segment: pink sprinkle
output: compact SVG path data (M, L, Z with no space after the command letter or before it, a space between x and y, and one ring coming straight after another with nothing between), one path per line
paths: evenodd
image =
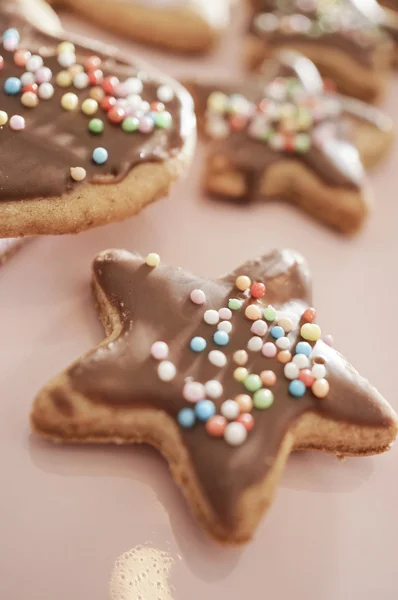
M25 120L22 116L18 115L14 115L10 118L9 125L10 123L10 128L16 131L23 130L25 127Z
M11 52L16 50L18 46L18 41L17 37L10 36L3 40L3 43L4 49Z
M190 402L195 403L205 398L205 387L198 382L189 382L184 385L183 392L183 396L186 400Z
M263 345L262 350L262 354L267 357L271 358L275 356L277 352L277 349L275 345L271 342L267 342Z
M128 93L128 90L125 84L124 83L120 83L116 86L115 91L115 96L120 98L124 98L127 97Z
M218 312L219 316L221 320L230 320L232 317L232 312L229 308L223 307Z
M333 338L331 334L325 334L322 339L324 342L326 344L331 347L333 347L334 343L334 342Z
M139 131L142 133L149 133L153 131L154 127L154 122L150 117L144 116L139 119Z
M203 291L199 289L195 289L191 292L190 297L191 301L195 304L200 305L205 303L206 299L206 297Z
M268 329L268 327L264 320L257 320L252 324L251 328L251 332L261 337L265 335Z
M35 79L36 83L40 84L42 83L46 83L50 81L52 77L52 72L50 68L46 67L41 67L36 71L35 75Z
M157 360L165 360L168 356L169 350L168 346L165 342L159 341L157 341L152 345L151 350L151 355Z

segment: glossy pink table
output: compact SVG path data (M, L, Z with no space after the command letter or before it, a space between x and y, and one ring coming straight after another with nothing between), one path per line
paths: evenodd
M291 457L275 502L252 543L240 550L220 549L204 537L191 516L162 459L151 449L135 447L58 447L45 443L30 435L28 417L32 398L45 381L101 339L102 332L91 303L88 281L90 260L98 250L118 246L144 253L158 251L163 261L180 265L200 274L215 276L249 258L276 247L294 247L307 257L313 272L315 304L323 330L333 333L337 347L369 378L398 410L396 341L398 337L397 309L398 207L396 192L398 148L371 177L378 206L362 233L353 240L343 239L288 206L258 203L244 208L207 200L200 192L200 167L203 153L200 149L188 179L176 186L171 198L157 203L132 220L73 237L39 239L29 245L0 270L0 317L2 346L0 372L0 458L1 472L0 513L0 599L5 600L171 600L241 600L246 597L255 600L397 600L395 579L397 562L398 448L381 457L348 460L343 465L330 455L298 454ZM231 33L214 58L183 60L123 43L124 50L147 57L175 74L235 68L239 54L238 43ZM386 107L398 119L398 81L394 82ZM145 546L114 567L115 559L139 545ZM78 31L85 30L76 20L68 17L65 22ZM87 28L89 34L101 38L101 32ZM119 576L124 564L125 579Z

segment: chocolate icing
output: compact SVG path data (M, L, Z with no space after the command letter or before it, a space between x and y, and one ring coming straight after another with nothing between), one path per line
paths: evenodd
M224 156L233 167L247 174L247 178L253 188L262 176L264 169L275 162L286 160L297 160L304 163L329 185L359 189L363 182L364 174L358 153L353 143L353 128L352 118L369 123L374 127L383 131L391 131L392 125L391 120L380 110L360 101L325 91L320 75L311 61L296 53L284 51L275 60L267 62L267 68L262 77L257 76L233 83L221 81L210 83L188 83L187 85L194 97L199 123L203 129L209 95L214 91L220 91L228 94L239 93L250 100L256 102L263 98L265 85L280 76L296 76L310 94L332 98L339 102L342 112L334 118L313 127L312 138L318 129L326 125L332 127L333 135L321 144L315 141L307 153L289 153L275 150L268 144L249 137L246 131L233 132L225 139L212 139L209 150L210 156Z
M23 131L12 131L7 123L0 131L0 143L2 147L2 167L0 177L0 200L14 200L62 195L82 184L71 180L69 167L80 166L86 168L87 176L83 182L112 183L122 180L135 165L143 162L164 161L178 155L194 127L194 120L189 96L171 82L175 93L174 99L166 104L166 109L172 114L173 122L171 129L155 129L151 134L125 133L120 126L109 123L106 113L100 109L93 117L87 116L80 111L81 101L89 96L89 88L81 90L74 87L62 88L55 84L55 75L63 68L57 63L56 48L60 41L72 40L76 48L77 63L94 54L101 57L104 76L115 75L121 80L138 75L144 82L144 90L141 96L150 103L157 100L156 91L161 83L171 84L168 79L162 80L145 65L134 64L112 49L99 44L93 45L78 42L70 36L55 37L39 31L26 21L18 2L0 1L0 28L2 32L9 27L16 27L22 36L19 47L43 55L44 65L53 70L54 97L49 100L41 100L36 108L25 108L20 101L20 96L9 96L2 90L6 77L21 75L26 70L14 64L13 53L3 50L4 68L0 72L0 109L6 111L8 115L19 114L25 118L26 126ZM75 111L65 111L60 104L60 98L67 92L74 92L79 98L79 108ZM110 157L105 165L96 165L91 158L93 149L99 146L106 148ZM103 134L93 135L88 130L88 121L94 117L103 119L105 127Z
M271 46L281 49L284 45L292 47L303 42L318 45L322 53L322 47L336 47L365 67L374 68L374 51L384 43L388 45L388 37L380 27L378 20L371 18L371 15L360 10L361 6L354 0L341 0L340 12L344 8L349 11L360 33L368 32L366 39L359 40L357 36L343 33L339 31L320 31L318 35L310 35L292 30L282 32L278 31L264 31L256 25L256 21L261 13L272 13L280 17L295 15L304 15L312 20L316 18L316 10L303 10L298 2L286 2L284 6L277 5L275 0L253 0L254 12L249 24L249 32L263 39ZM327 4L325 10L331 9Z
M208 351L217 348L211 339L215 328L203 322L204 309L226 307L229 297L248 299L234 286L238 274L248 275L252 280L264 282L268 290L260 303L265 306L270 303L282 314L291 318L296 328L288 335L292 341L297 339L297 325L310 300L309 274L300 257L290 251L277 252L246 263L232 273L214 281L196 277L179 269L162 265L151 270L140 257L123 251L110 251L99 256L94 263L94 282L109 303L112 314L117 313L122 327L118 338L101 346L84 357L66 372L71 386L94 403L137 408L150 407L167 412L174 419L180 409L189 405L183 398L181 392L187 377L203 383L212 379L220 380L225 391L220 399L215 401L218 410L222 401L245 391L242 384L235 380L232 374L237 365L231 361L234 350L245 348L250 336L250 323L242 311L234 312L230 342L223 350L228 358L228 365L220 370L207 360ZM243 491L266 475L278 452L285 433L305 411L313 411L335 421L378 427L388 427L394 423L394 416L389 406L372 386L355 371L338 352L320 341L315 344L314 353L325 360L330 391L327 397L321 400L308 393L303 398L295 399L288 392L288 382L283 373L283 365L275 359L266 358L260 353L249 353L248 371L258 373L264 369L272 369L279 379L274 387L275 402L269 409L262 411L254 409L255 426L242 446L232 448L224 440L209 437L201 423L190 429L179 429L205 495L222 523L233 527L236 503ZM157 377L157 363L150 355L151 345L158 339L169 344L169 358L177 367L176 379L166 383ZM199 355L189 350L189 341L195 336L203 336L208 342L207 350ZM198 288L204 291L207 300L203 307L195 306L189 299L190 291ZM66 403L54 388L54 406Z

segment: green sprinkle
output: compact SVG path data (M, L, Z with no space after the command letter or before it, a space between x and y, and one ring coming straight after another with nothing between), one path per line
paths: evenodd
M276 316L276 310L270 304L268 307L264 309L263 315L266 320L271 322L275 320Z
M124 119L122 123L122 130L128 133L134 132L138 129L139 123L139 122L138 118L130 116L129 116Z
M228 306L229 309L232 310L240 310L242 306L242 301L238 299L234 298L233 299L229 299Z
M303 153L307 152L310 148L311 143L310 141L310 137L309 135L304 133L300 133L295 136L295 148L297 152Z
M251 392L257 392L262 387L262 383L260 378L258 375L254 374L249 374L245 379L243 383L246 389Z
M104 124L102 120L97 118L96 118L89 120L88 127L89 131L94 134L99 134L103 132L104 128Z
M157 127L167 129L171 127L172 123L172 117L170 113L166 111L162 111L160 112L154 113L154 118L155 124Z
M254 393L253 398L254 407L258 409L264 409L268 408L273 404L274 400L274 396L271 390L267 389L260 389Z

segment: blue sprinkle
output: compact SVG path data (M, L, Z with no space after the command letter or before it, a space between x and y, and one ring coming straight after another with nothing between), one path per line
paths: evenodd
M219 330L213 336L214 343L220 346L224 346L228 344L229 342L229 336L225 331Z
M307 357L311 355L312 349L311 345L307 342L301 341L302 342L298 342L295 349L295 353L298 354L305 354Z
M285 332L283 328L279 326L273 326L270 332L273 338L278 339L284 336L285 334Z
M306 387L304 383L300 380L296 379L290 382L288 388L291 395L297 398L303 397L306 391Z
M179 411L177 417L178 422L182 428L190 428L194 425L195 421L195 414L193 409L189 408L184 408Z
M11 95L16 95L21 91L22 85L21 81L19 78L15 77L10 77L5 80L4 85L4 90L6 94Z
M197 402L195 406L195 413L198 420L202 421L206 421L215 414L216 410L215 406L213 402L209 400L202 400Z
M195 352L201 352L206 348L207 344L206 340L199 336L193 337L190 343L190 348Z
M107 162L108 158L108 153L106 149L101 147L96 147L98 148L95 148L92 154L93 161L97 164L101 165Z
M3 33L2 38L3 40L10 37L14 37L18 39L18 41L20 40L20 36L19 31L13 28L9 28Z

